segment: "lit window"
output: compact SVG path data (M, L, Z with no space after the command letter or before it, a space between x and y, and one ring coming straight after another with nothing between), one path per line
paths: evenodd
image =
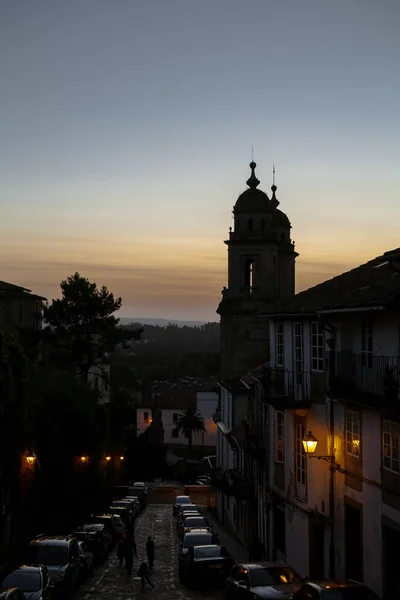
M317 322L313 322L311 325L311 363L313 371L324 371L324 341L323 330L321 324Z
M276 366L280 367L284 366L284 328L283 323L276 323Z
M383 421L383 467L396 473L400 473L399 462L399 452L400 430L399 424L388 421Z
M347 453L357 458L361 457L360 456L360 447L361 443L360 438L360 416L358 412L351 410L346 410L346 449Z
M279 463L284 463L284 413L281 411L275 411L275 461Z

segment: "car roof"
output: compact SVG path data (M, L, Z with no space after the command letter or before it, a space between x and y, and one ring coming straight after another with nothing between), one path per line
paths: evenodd
M73 539L73 536L69 535L67 536L41 536L33 540L32 540L30 544L56 545L57 545L61 546L66 544Z
M30 564L28 565L22 564L13 569L7 574L15 573L13 572L24 570L22 571L29 572L35 572L42 571L43 569L43 565L41 565L37 564L37 565Z
M190 498L190 496L188 495L178 495L180 496L176 496L175 500L182 499Z
M336 580L332 581L328 580L316 580L314 581L308 581L306 585L311 585L320 589L339 588L354 588L367 587L363 583L351 580Z
M185 533L185 537L187 536L203 534L201 535L211 535L211 531L206 529L194 528L192 528L190 532Z
M143 482L134 482L133 486L144 486L147 485Z
M109 513L104 513L106 514L91 515L91 518L95 519L98 518L103 518L112 519L113 515Z
M211 549L215 548L219 548L223 547L221 545L213 544L206 544L208 545L197 546L193 546L194 550L198 549L199 548L203 549L207 548Z
M238 567L247 569L249 571L266 568L292 568L284 562L278 561L261 561L257 563L242 563L235 565Z
M190 514L188 515L190 516L186 516L185 519L186 520L192 519L196 519L200 518L205 519L205 517L199 513L198 515L192 514L194 515Z

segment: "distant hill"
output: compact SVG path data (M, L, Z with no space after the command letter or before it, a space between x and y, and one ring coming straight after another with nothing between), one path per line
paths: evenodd
M131 323L140 323L144 325L149 325L165 327L170 323L177 325L178 327L182 327L186 326L189 327L193 327L205 325L208 321L184 321L168 319L154 318L125 317L120 317L120 325L127 325Z

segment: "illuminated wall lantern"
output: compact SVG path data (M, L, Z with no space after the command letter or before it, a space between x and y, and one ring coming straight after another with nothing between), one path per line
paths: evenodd
M105 458L106 461L109 462L111 461L111 456L107 455Z
M313 435L311 431L308 432L308 433L302 441L304 450L307 455L312 455L314 454L317 447L318 442L317 438Z
M119 458L121 462L125 460L125 457L121 455Z
M32 466L34 465L37 459L37 457L35 453L31 451L28 451L25 457L25 458L27 465Z
M79 460L82 464L87 463L88 461L88 456L84 456L84 455L80 457Z

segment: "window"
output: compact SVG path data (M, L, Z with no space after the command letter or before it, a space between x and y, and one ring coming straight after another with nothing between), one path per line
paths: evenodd
M172 418L173 416L173 424L176 424L178 421L178 415L177 413L173 413Z
M148 412L144 412L144 423L146 423L146 425L149 421L149 414Z
M177 429L175 427L172 431L172 438L177 438L179 437L179 433Z
M276 323L276 329L275 327L276 337L276 366L280 367L284 367L284 323Z
M399 462L399 452L400 430L399 424L388 421L383 421L383 467L396 473L400 473Z
M305 434L305 428L303 424L297 423L295 425L295 468L296 490L296 495L300 498L305 498L306 494L306 456L302 442L304 438Z
M312 371L324 371L324 341L323 328L319 322L313 322L311 325L311 359Z
M360 456L360 416L358 412L351 410L346 410L346 449L347 453L357 458L361 457Z
M284 463L284 415L283 411L275 411L275 461L279 463Z
M371 322L363 322L361 329L361 364L365 367L372 368L373 354L373 330Z

